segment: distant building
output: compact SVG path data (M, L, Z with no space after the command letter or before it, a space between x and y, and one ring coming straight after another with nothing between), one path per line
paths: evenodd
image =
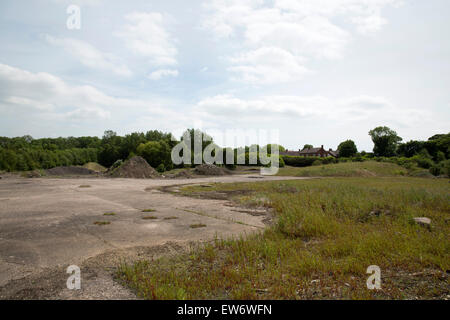
M285 152L280 152L280 155L296 156L313 157L327 157L331 156L336 158L339 154L338 150L334 151L330 148L329 150L325 150L323 146L323 144L321 147L313 148L307 148L302 150L294 151L285 150Z

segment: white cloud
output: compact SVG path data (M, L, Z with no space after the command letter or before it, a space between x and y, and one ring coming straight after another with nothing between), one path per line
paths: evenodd
M34 73L0 63L0 108L8 111L33 113L49 115L76 121L89 119L93 121L111 118L114 113L119 118L132 112L137 112L141 115L170 117L175 120L181 118L177 113L160 105L155 102L147 100L122 98L114 97L88 85L78 86L69 85L64 80L47 73Z
M277 124L293 121L299 124L314 123L320 127L321 123L343 124L364 121L373 122L378 120L382 123L387 121L405 125L418 124L424 119L421 110L407 109L407 118L404 110L383 97L363 96L357 96L338 100L320 96L299 96L279 95L263 96L252 99L243 99L230 95L218 95L211 97L205 98L198 102L194 110L205 118L222 122L234 123L241 121L245 123L265 121L271 122L275 120Z
M172 76L173 77L177 77L179 73L178 74L178 70L168 69L160 69L151 73L148 77L149 79L154 80L158 80L164 77Z
M89 43L79 40L71 38L56 38L49 35L44 35L44 39L50 44L54 46L62 47L65 51L73 56L86 66L93 69L111 72L121 76L130 76L133 74L126 65L120 63L118 58L111 54L105 53L102 52Z
M237 74L237 76L234 80L246 82L254 84L267 84L294 81L299 79L309 71L303 66L304 59L294 55L287 51L276 47L263 47L253 51L250 51L230 59L233 66L227 69L230 71Z
M115 35L122 39L130 50L135 54L146 58L151 65L156 66L171 66L177 64L176 56L177 54L177 49L175 45L175 40L166 29L166 26L168 18L162 14L157 12L136 12L124 16L128 23Z
M65 5L69 6L69 5L88 6L98 6L106 2L104 1L106 0L51 0L56 3Z
M64 117L70 120L74 120L83 121L95 119L107 119L111 117L111 113L100 108L92 107L88 107L86 108L79 108L64 114Z
M338 59L344 56L346 47L352 38L352 28L362 34L379 31L388 21L381 16L381 9L388 5L400 5L402 0L275 0L271 2L260 0L214 0L205 4L206 15L202 25L219 38L243 38L243 56L251 56L263 48L276 48L292 55L288 58L289 62L280 61L280 67L285 71L288 64L299 74L304 73L307 67L298 65L298 60L302 58L315 59ZM273 63L266 64L263 59L259 62L253 62L229 69L234 72L240 70L250 83L269 84L288 81L293 75L274 77L272 81L267 81L267 77L262 75L273 73L268 69L273 69ZM335 18L340 18L340 24L336 23Z

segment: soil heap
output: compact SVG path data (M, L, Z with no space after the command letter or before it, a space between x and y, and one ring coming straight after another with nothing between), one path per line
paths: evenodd
M149 165L145 159L139 156L135 156L126 161L118 167L110 171L109 173L112 177L129 178L136 178L140 179L155 178L159 176L158 172L153 168Z
M84 175L89 175L96 174L96 172L83 167L73 166L59 166L61 167L56 167L49 169L45 171L47 175L62 176L69 175L73 176Z
M228 174L228 172L224 169L212 164L203 164L198 166L197 166L194 171L196 174L203 175L216 176L220 176Z

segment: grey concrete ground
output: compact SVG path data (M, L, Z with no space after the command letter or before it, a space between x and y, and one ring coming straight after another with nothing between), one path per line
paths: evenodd
M238 175L179 180L159 179L154 180L85 178L75 179L35 179L9 178L0 180L0 298L63 299L117 299L134 298L133 294L113 281L110 271L122 260L132 261L141 258L156 258L162 255L180 252L192 241L208 241L216 236L224 238L253 232L264 228L263 217L237 211L227 205L227 200L196 199L178 196L159 191L159 187L177 185L198 183L256 181L290 179L285 177L265 177L260 179L250 176ZM76 292L65 289L66 269L70 265L82 266L83 289ZM199 223L206 224L204 228L192 229L190 225ZM95 225L95 221L110 221L109 225ZM151 213L143 213L142 209L156 209ZM148 215L156 216L154 220L142 219ZM107 212L114 212L115 216L103 216ZM166 220L170 216L178 219Z

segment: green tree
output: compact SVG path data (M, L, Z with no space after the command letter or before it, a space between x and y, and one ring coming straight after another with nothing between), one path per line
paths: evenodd
M302 150L309 149L313 148L313 145L309 144L305 144Z
M160 164L164 165L166 169L171 167L171 150L167 142L163 141L150 141L146 143L139 145L137 149L137 154L143 157L152 167L157 168Z
M357 152L357 148L353 140L347 140L345 141L340 143L338 147L339 155L341 157L353 157Z
M375 156L384 156L386 157L395 156L398 144L403 138L399 137L395 131L385 126L380 126L369 131L369 135L370 135L374 144L373 153L374 151Z
M419 153L424 147L424 142L422 141L410 140L409 142L403 143L398 146L397 152L399 155L407 157L411 157Z

